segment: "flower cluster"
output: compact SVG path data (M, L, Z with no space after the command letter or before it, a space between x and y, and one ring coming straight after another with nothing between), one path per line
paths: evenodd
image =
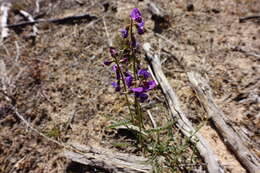
M149 98L147 92L155 88L156 84L154 80L151 79L151 74L145 68L144 69L137 58L135 54L136 48L137 43L134 34L133 27L137 28L136 29L136 33L140 35L144 33L144 22L142 18L141 13L137 8L134 8L129 16L131 21L129 26L128 24L124 29L119 30L123 39L129 39L128 46L121 50L117 50L116 48L110 47L110 54L113 60L107 60L103 63L108 66L112 64L112 69L115 73L116 81L112 82L112 86L114 87L116 92L121 92L122 90L125 94L132 93L139 102L143 102Z
M130 15L131 21L134 21L135 22L134 25L136 27L137 31L138 34L142 35L144 32L144 21L142 19L141 12L137 9L139 8L134 8L131 13ZM129 34L129 30L131 26L127 25L129 26L124 27L126 28L120 29L121 35L123 38L127 38Z

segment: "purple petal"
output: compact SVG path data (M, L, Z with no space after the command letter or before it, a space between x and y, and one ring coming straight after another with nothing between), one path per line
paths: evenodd
M132 91L136 93L140 93L144 91L143 87L138 87L136 88L132 88Z
M138 76L142 76L146 79L147 79L151 76L149 72L145 69L140 69L138 72Z
M108 66L114 61L110 61L106 60L102 63L104 63L104 65Z
M143 102L148 99L148 95L144 93L140 92L142 93L137 93L136 92L135 97L139 98L139 101L142 102Z
M118 68L117 69L117 65L113 65L112 68L113 71L116 72Z
M132 85L133 77L130 75L126 77L125 80L126 84L128 87L129 89Z
M144 34L144 28L142 27L138 27L137 30L138 34L140 35Z
M122 59L121 58L120 63L124 63L128 62L129 59L126 57Z
M114 57L117 55L117 52L115 48L111 47L110 47L109 51L110 51L111 56Z
M137 26L143 28L145 23L144 22L144 21L139 22L141 23L137 23Z
M147 84L149 85L149 89L147 90L150 90L156 87L157 85L155 81L153 79L152 81L148 81Z
M137 22L137 23L141 23L142 22L141 13L138 8L134 8L131 12L130 16L132 19L133 20Z
M128 36L128 30L124 29L120 29L119 32L121 32L121 36L124 38L127 38Z
M121 90L120 86L118 82L112 82L112 86L114 87L116 92L120 91Z

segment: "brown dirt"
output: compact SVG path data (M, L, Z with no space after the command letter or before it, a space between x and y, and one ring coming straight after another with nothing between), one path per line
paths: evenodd
M74 1L70 0L59 1L55 0L47 0L40 3L43 18L57 18L85 13L89 13L98 16L98 20L90 21L81 21L70 24L59 25L44 23L38 24L39 34L34 42L28 38L32 28L28 26L18 30L11 30L10 35L0 48L1 58L6 64L8 72L7 76L12 82L7 91L13 98L20 113L37 129L48 136L62 142L76 141L81 144L100 145L107 147L112 147L105 134L105 129L110 123L111 118L118 120L127 109L125 102L116 94L110 85L113 75L110 69L102 65L103 60L109 56L108 52L107 37L102 17L104 17L109 35L114 39L118 33L118 29L122 27L131 9L136 6L140 8L145 18L147 31L143 37L146 42L150 42L161 55L161 59L165 61L163 65L167 77L181 99L182 106L195 126L205 119L206 115L193 92L183 70L174 59L162 50L170 52L180 59L182 64L187 67L208 76L214 95L215 101L226 114L238 133L245 134L249 137L246 144L260 157L259 142L260 119L259 112L259 58L234 50L235 46L250 52L260 53L260 32L259 21L251 20L244 23L239 23L238 17L252 15L260 13L260 0L225 0L217 1L203 0L193 1L194 11L187 11L187 3L183 1L159 0L154 1L169 15L169 25L165 26L161 33L155 35L153 31L154 25L146 6L145 1L130 0L108 1L109 5L108 11L104 12L103 1L95 0L91 1L87 0ZM10 106L1 93L0 104L0 172L73 172L73 168L68 168L71 162L59 154L63 148L41 137L24 125L15 115ZM218 135L208 123L200 130L206 137L220 159L221 163L227 171L234 173L245 171L233 155L227 149ZM159 94L158 98L154 97L156 105L150 110L159 117L168 114L167 110L156 107L163 101L163 97L158 90L152 95ZM35 7L34 1L24 0L15 3L15 8L21 8L33 14ZM21 18L11 11L10 23L17 23ZM67 122L71 116L75 116L71 124L67 129ZM86 168L84 172L96 172L94 168ZM19 45L19 59L15 61L18 51L16 45Z

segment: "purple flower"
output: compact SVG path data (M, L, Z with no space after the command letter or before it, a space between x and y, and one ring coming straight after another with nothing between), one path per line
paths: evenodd
M124 59L123 57L120 61L120 63L127 63L129 59L126 57Z
M137 23L141 23L142 21L141 13L138 8L134 8L131 12L130 16L132 20L136 21Z
M128 30L126 29L120 29L119 32L121 32L121 36L124 38L127 38L128 36Z
M132 88L132 91L135 93L140 93L144 91L144 88L142 87L138 87L136 88Z
M145 91L148 91L154 89L157 85L155 81L153 80L151 81L145 82L144 85Z
M145 93L150 90L151 90L157 86L155 82L156 81L151 80L153 81L144 82L143 85L135 88L130 89L133 91L131 92L134 92L136 98L138 98L140 102L143 102L148 99L148 95Z
M119 84L119 80L118 82L112 82L112 86L114 87L116 92L118 92L122 89L121 88Z
M119 80L120 80L120 75L121 77L120 72L117 66L118 65L113 65L112 68L113 71L116 72L116 79Z
M144 21L142 21L142 22L137 24L137 30L138 34L142 35L144 32Z
M128 72L125 72L127 73L124 75L126 75L125 80L126 84L128 87L129 89L132 85L133 80L133 76Z
M117 52L115 48L111 47L110 47L109 51L110 51L111 56L114 57L117 55Z
M113 61L106 60L102 63L104 63L104 65L109 66Z
M139 99L140 102L143 102L148 99L148 95L144 93L135 93L135 97Z
M146 69L140 69L138 72L138 76L142 76L144 79L148 79L151 75Z

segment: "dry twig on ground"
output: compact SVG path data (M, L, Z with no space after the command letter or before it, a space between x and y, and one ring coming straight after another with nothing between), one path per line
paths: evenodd
M199 74L200 73L194 72L188 72L188 77L193 86L194 90L195 90L200 101L206 110L210 119L211 119L214 125L215 125L218 132L223 138L224 141L236 156L241 164L251 173L255 173L259 172L260 168L260 163L259 158L250 152L236 132L226 123L225 118L227 117L218 107L215 103L212 95L210 86L208 85L208 81Z
M193 141L197 148L200 154L206 162L209 173L223 173L224 171L220 164L219 164L217 156L216 156L211 148L208 143L202 135L193 128L191 123L181 109L179 100L169 83L163 72L161 67L161 63L159 57L151 52L149 43L145 43L143 47L146 53L146 57L148 60L150 65L153 70L154 75L162 89L162 90L166 97L171 113L173 119L177 119L177 125L185 136L189 137ZM197 138L198 142L195 142Z
M0 6L1 11L0 9L1 13L1 38L2 40L6 38L6 36L7 38L9 34L8 33L9 30L7 26L8 18L8 13L11 6L11 4L9 3L2 3L1 8Z
M65 150L64 153L65 156L75 162L76 162L93 167L96 167L104 169L110 172L123 173L147 173L151 172L152 168L152 166L147 163L147 159L146 159L142 157L129 154L114 152L116 151L109 150L104 148L94 147L85 146L76 143L72 144L71 144L74 148L83 152L85 154Z

